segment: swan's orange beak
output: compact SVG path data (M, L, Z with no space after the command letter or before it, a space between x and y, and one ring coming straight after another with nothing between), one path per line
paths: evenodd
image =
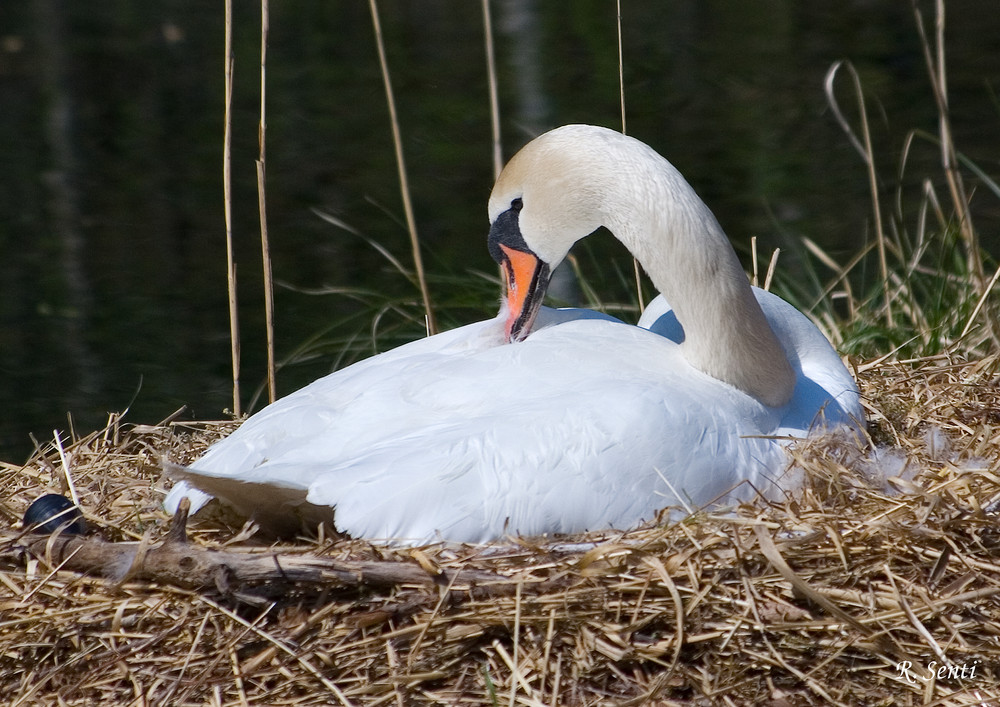
M525 241L520 230L520 213L523 207L522 198L518 197L511 201L511 207L496 217L491 225L488 240L488 248L491 256L501 267L504 275L506 290L504 301L506 312L505 338L508 343L520 341L527 337L537 315L549 282L550 266L536 255Z
M532 253L516 249L502 243L498 246L502 252L500 263L505 276L507 316L505 330L506 342L522 341L528 334L541 306L548 283L550 270L548 265Z

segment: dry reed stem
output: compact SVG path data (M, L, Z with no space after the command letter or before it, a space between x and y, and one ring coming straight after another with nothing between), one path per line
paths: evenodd
M965 244L969 269L974 275L977 294L984 294L985 278L977 233L972 222L964 182L958 169L958 163L951 130L947 96L947 75L945 63L945 5L943 0L935 0L935 46L933 51L925 30L922 14L915 0L911 3L924 54L926 66L937 108L942 166L952 199L953 206L958 217L958 226Z
M862 392L875 414L868 427L875 449L828 437L795 444L790 452L807 479L803 492L781 503L742 506L733 513L708 513L627 532L594 533L555 541L524 540L488 549L428 547L417 553L371 546L363 541L300 541L279 551L354 561L409 563L413 568L484 571L509 578L507 593L458 592L429 582L384 586L251 586L200 592L136 581L112 583L50 567L45 554L25 555L8 542L0 547L0 688L11 704L289 705L496 704L538 705L799 704L993 704L1000 695L1000 357L967 362L943 356L902 363L857 364ZM168 521L159 506L164 484L157 462L161 454L188 463L237 423L170 423L160 426L128 426L116 415L106 429L62 443L87 520L107 540L163 539ZM12 526L33 497L60 488L62 468L55 439L24 465L0 463L0 511ZM192 544L220 548L236 530L206 518L189 527ZM924 680L943 657L964 674ZM899 477L888 486L872 478L878 468Z
M771 255L762 290L769 291L776 268L777 262L780 255L780 248L775 248Z
M620 0L616 0L616 24L618 59L618 68L619 90L620 105L621 131L623 135L627 135L626 111L624 81L624 70L621 3Z
M266 169L266 58L269 28L269 11L268 0L261 0L261 39L260 84L259 155L256 166L258 193L258 204L262 257L265 315L268 401L273 402L277 399L274 327L273 281L267 222L265 181Z
M484 36L490 106L491 137L492 151L493 175L494 182L498 179L504 165L501 138L500 113L498 91L498 81L490 4L490 0L482 0L482 5ZM503 267L498 265L499 282L504 282Z
M503 167L499 110L498 84L490 4L490 0L482 0L482 6L484 37L490 108L491 136L493 171L494 182L498 178Z
M882 277L886 325L893 328L892 298L889 288L889 273L886 255L887 243L882 219L877 177L875 171L874 156L864 98L859 76L851 63L838 61L833 64L827 73L824 83L827 100L836 119L864 161L866 165L876 232L876 242L878 250L880 270ZM834 84L836 75L840 68L846 65L853 81L858 106L863 143L859 141L839 106L834 94Z
M390 118L401 195L411 246L417 283L420 289L425 311L427 334L433 336L438 330L432 306L421 254L420 245L411 200L407 172L404 157L401 134L392 87L376 0L369 0L369 4L375 36L377 50Z
M616 23L618 58L618 70L621 128L622 135L627 135L626 109L624 79L624 53L622 31L622 16L620 0L616 0ZM646 302L643 294L641 268L638 258L633 257L632 261L636 295L640 314L644 311Z
M239 378L240 362L240 344L236 284L236 270L232 230L231 146L233 79L234 61L232 35L232 0L225 0L225 96L223 150L223 180L227 259L227 278L230 324L231 353L233 386L233 414L238 417L242 414L241 407Z

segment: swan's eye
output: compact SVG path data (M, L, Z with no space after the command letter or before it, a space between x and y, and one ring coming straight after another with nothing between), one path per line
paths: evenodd
M519 197L512 200L511 205L511 210L518 212L523 208L523 200Z

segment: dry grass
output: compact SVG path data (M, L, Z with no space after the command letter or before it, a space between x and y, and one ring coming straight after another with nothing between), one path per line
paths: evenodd
M858 367L879 454L827 439L798 444L793 453L810 478L807 491L780 506L746 506L731 516L708 515L628 533L581 536L590 546L523 543L490 550L429 548L419 553L379 549L360 542L305 541L282 550L370 560L400 560L428 568L474 568L510 577L506 588L454 591L431 583L393 588L287 587L267 598L264 587L202 593L139 582L110 583L65 572L18 551L16 542L0 545L0 689L11 704L306 705L520 704L525 705L650 704L997 704L1000 695L1000 390L996 356L970 364L942 359ZM161 453L188 461L233 425L222 423L131 428L114 419L107 430L42 451L26 466L0 465L1 511L13 526L32 498L61 488L66 464L90 524L109 541L162 536L168 520L158 507L164 483L156 464ZM195 519L190 528L194 542L211 547L232 539L232 530ZM869 480L875 466L899 473L901 493L887 494ZM928 667L948 664L966 673L925 680Z

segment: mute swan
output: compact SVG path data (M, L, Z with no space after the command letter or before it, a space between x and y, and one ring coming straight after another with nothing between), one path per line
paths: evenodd
M718 221L673 166L644 143L605 128L570 124L530 141L506 166L489 197L489 250L505 272L507 293L498 317L413 342L328 375L257 413L188 468L169 467L170 475L182 478L164 501L170 511L187 495L195 508L214 494L265 524L280 526L331 518L338 530L357 537L413 544L439 540L484 542L509 534L533 535L628 527L653 519L661 507L749 498L756 490L780 489L787 462L783 436L803 436L816 427L853 426L863 420L857 387L830 344L807 318L776 296L751 287ZM604 224L639 260L662 295L652 303L637 327L588 310L554 310L540 307L550 273L574 243Z

